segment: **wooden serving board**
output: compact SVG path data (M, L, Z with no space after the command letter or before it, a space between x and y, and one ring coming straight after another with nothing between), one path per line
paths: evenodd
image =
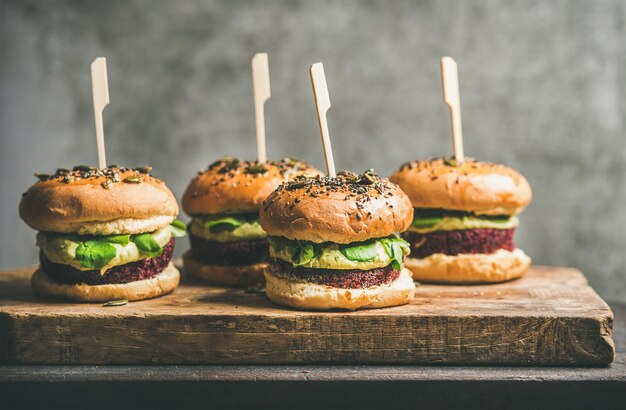
M172 295L115 307L104 307L100 304L79 304L51 301L34 296L30 289L29 278L33 268L0 273L0 363L41 364L289 364L321 363L364 364L470 364L569 365L600 366L612 362L615 354L612 333L613 314L608 306L590 287L581 272L568 268L533 267L523 279L503 284L478 286L455 286L423 285L418 287L411 303L404 306L365 311L306 312L284 309L273 305L263 294L207 286L187 279Z

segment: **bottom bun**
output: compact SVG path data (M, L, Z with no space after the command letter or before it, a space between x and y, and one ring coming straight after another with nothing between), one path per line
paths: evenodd
M272 274L269 268L265 272L266 284L266 293L269 299L278 304L299 309L310 310L346 309L353 310L361 308L376 308L400 305L408 303L415 290L415 285L411 277L411 272L406 269L402 270L400 277L390 284L359 289L340 288L283 278Z
M122 284L88 285L83 283L75 284L63 284L50 279L40 268L31 277L31 284L35 294L44 297L85 302L105 302L115 300L126 300L133 301L153 298L170 293L177 288L180 278L180 273L171 262L160 274L148 279L140 280Z
M234 287L246 287L264 283L265 279L263 275L263 271L267 265L266 263L259 263L250 265L236 266L212 265L202 263L193 258L189 250L183 256L184 273L211 284Z
M405 266L413 272L413 279L419 282L432 283L467 284L494 283L507 281L521 277L527 271L531 264L531 259L519 248L512 251L501 249L492 254L462 254L456 255L434 254L423 259L405 258Z

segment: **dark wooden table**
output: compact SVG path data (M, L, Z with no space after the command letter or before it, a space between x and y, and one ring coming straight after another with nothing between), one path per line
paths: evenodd
M465 286L441 285L420 285L409 304L385 309L364 310L356 312L305 312L277 307L262 293L210 286L184 277L181 287L171 295L112 308L103 308L101 304L77 304L41 299L32 294L30 283L33 268L0 272L0 364L33 365L297 365L348 365L576 366L605 366L614 360L615 350L610 333L612 315L609 306L594 292L581 272L572 268L534 266L522 279L501 284Z
M181 408L207 408L330 409L334 408L385 409L416 408L424 409L455 408L553 408L626 409L626 303L610 303L615 315L614 332L617 353L615 363L603 368L455 367L431 366L50 366L0 366L0 409L26 408L65 409L77 408L118 410L124 408L176 409Z

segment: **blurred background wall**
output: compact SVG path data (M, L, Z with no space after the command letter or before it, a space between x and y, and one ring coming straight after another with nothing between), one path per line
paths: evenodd
M534 189L534 202L522 216L517 241L537 263L582 268L595 288L606 298L626 300L625 257L626 221L626 141L623 130L626 113L626 3L620 0L484 1L154 1L30 1L0 0L0 270L37 262L34 233L19 220L17 210L21 194L34 182L33 171L49 172L61 166L97 163L94 133L89 64L97 56L107 56L111 104L104 112L108 163L153 166L179 198L194 173L225 153L251 159L255 152L250 60L255 52L269 52L272 98L266 106L268 153L272 157L296 156L322 167L323 162L308 71L309 64L323 60L332 101L329 122L337 168L359 170L373 167L386 176L406 160L451 154L449 115L441 97L439 56L452 55L459 62L466 155L510 165L526 175Z

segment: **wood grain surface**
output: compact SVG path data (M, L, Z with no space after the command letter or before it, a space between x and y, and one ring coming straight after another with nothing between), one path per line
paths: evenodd
M0 363L11 364L301 364L308 363L361 364L485 364L603 366L613 361L615 351L612 336L613 315L607 304L591 289L581 272L569 268L533 267L526 277L509 283L480 286L419 285L411 304L399 307L351 312L303 312L273 306L263 294L206 286L191 280L183 280L182 286L169 296L115 307L104 307L99 304L76 304L42 299L31 294L29 279L34 268L0 272Z

